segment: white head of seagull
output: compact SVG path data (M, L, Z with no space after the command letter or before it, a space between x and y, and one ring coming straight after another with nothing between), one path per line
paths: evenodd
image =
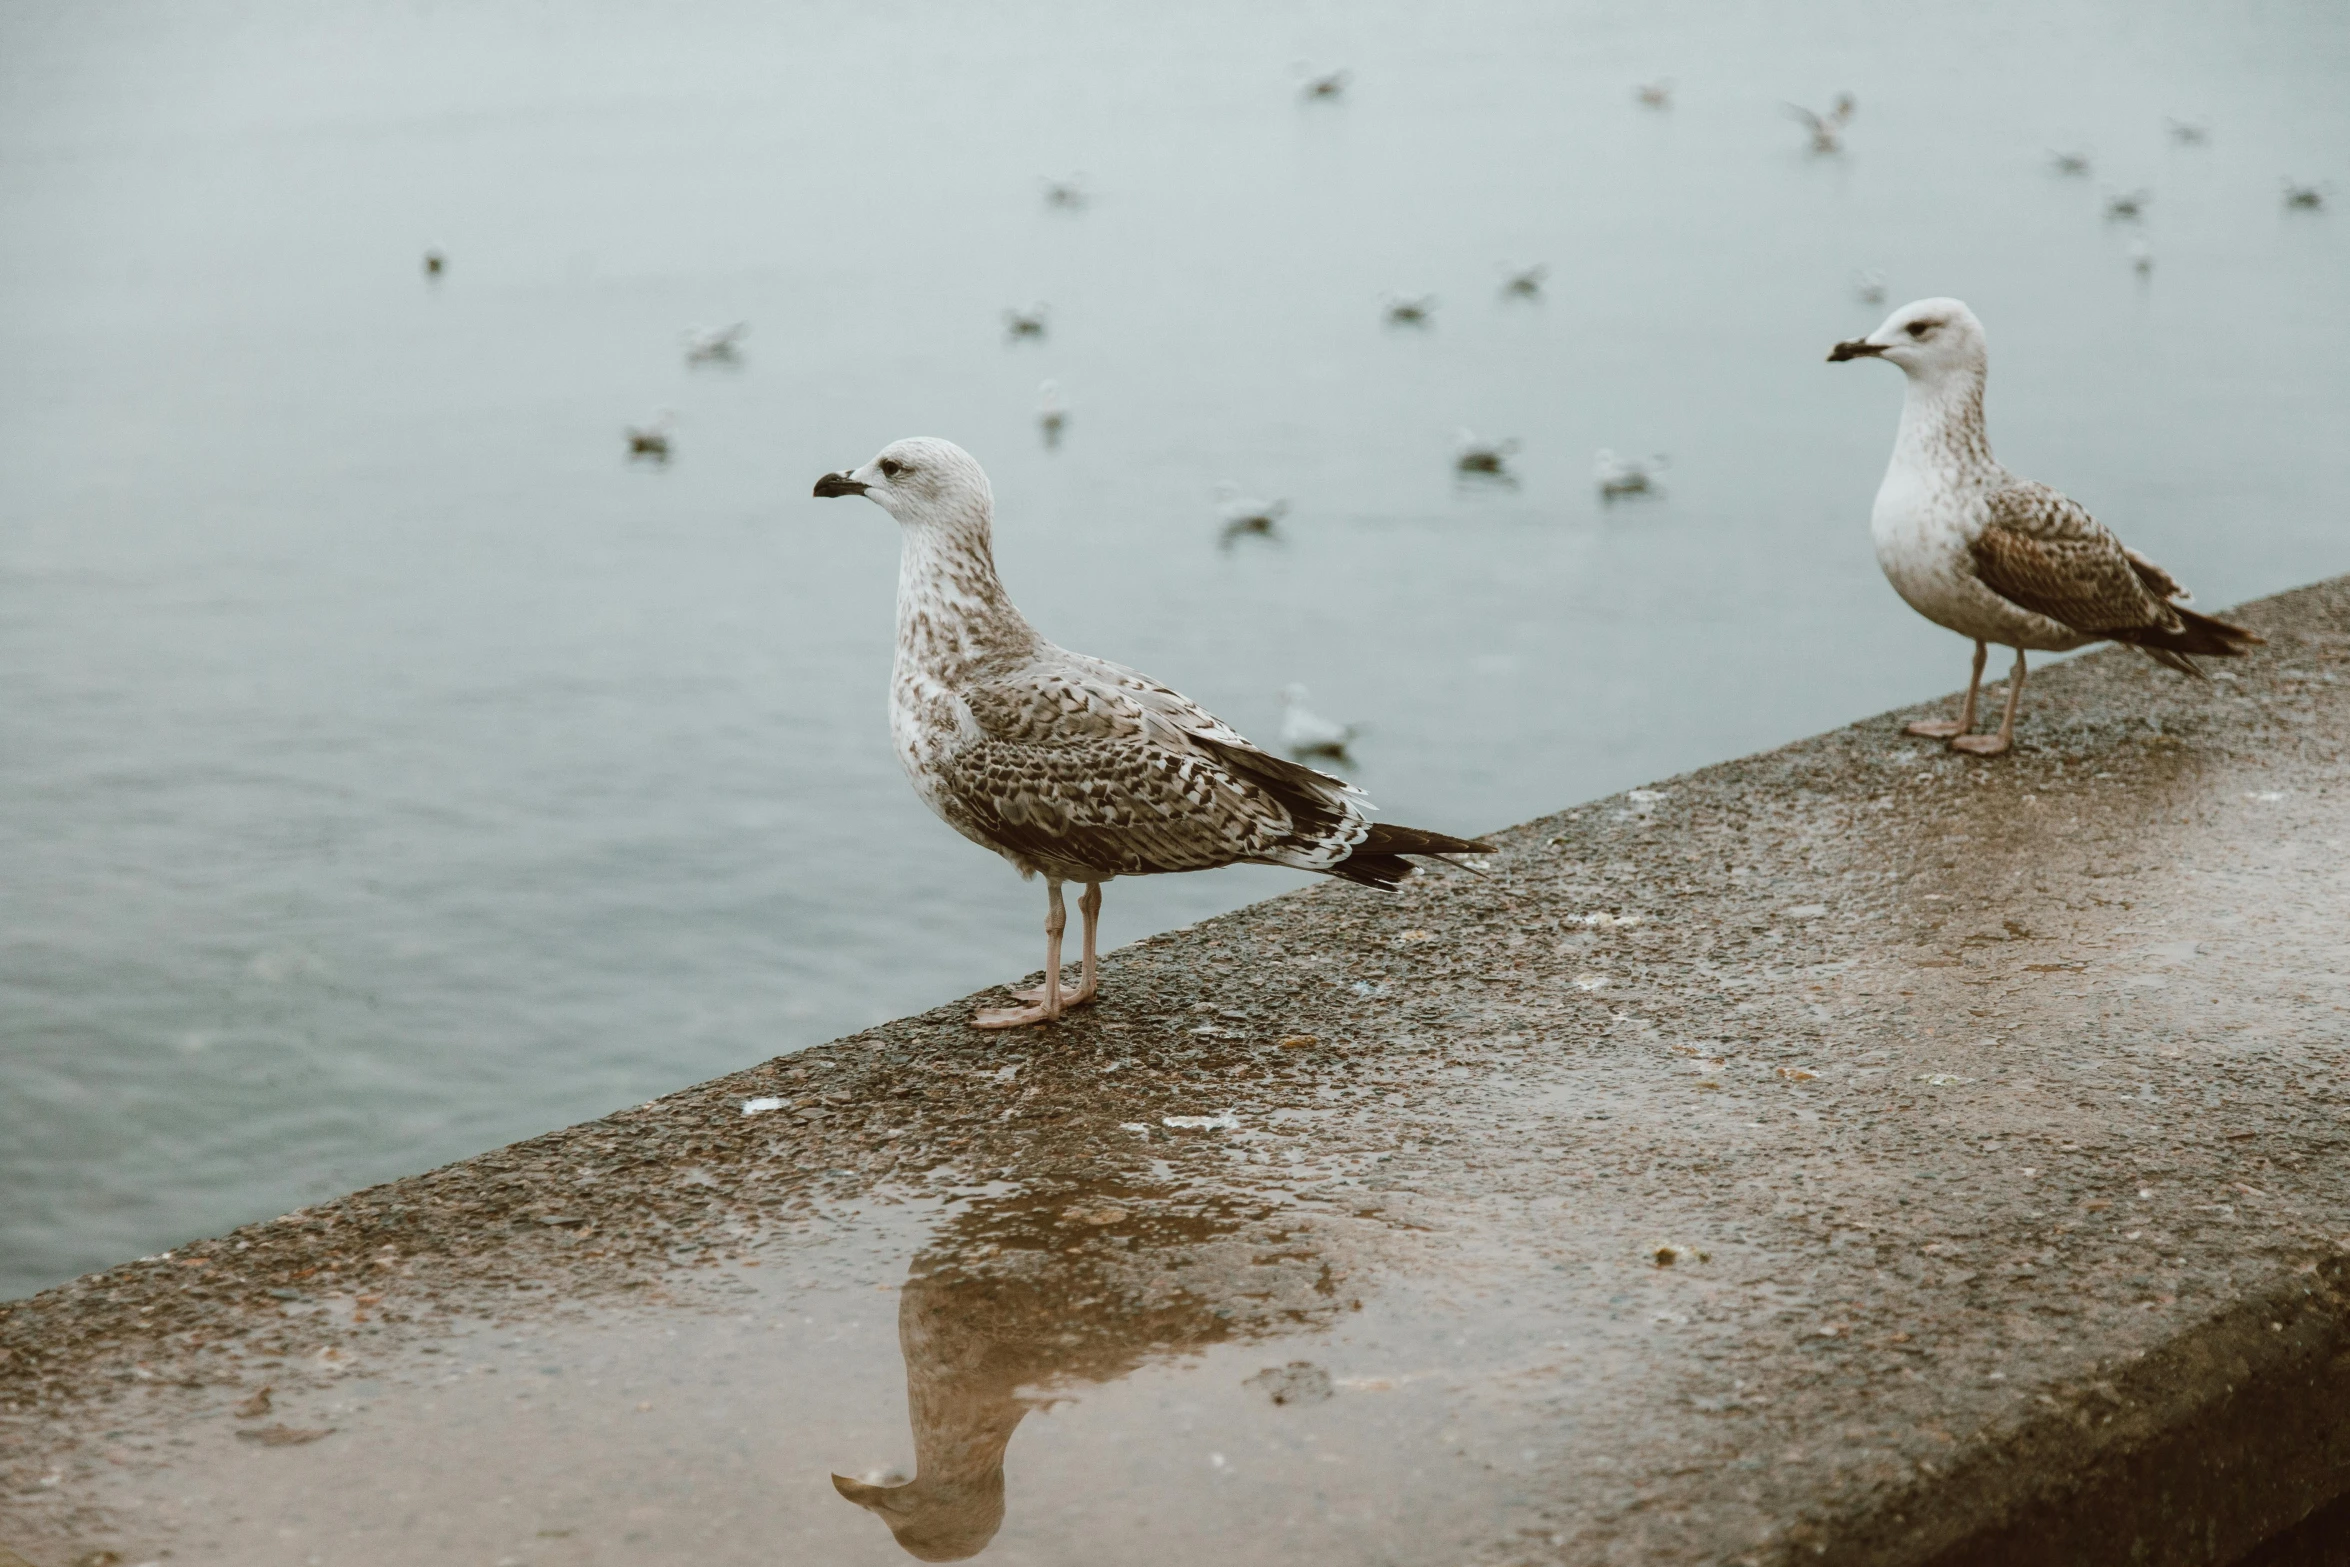
M1391 889L1414 869L1405 856L1488 853L1488 846L1432 832L1370 823L1362 794L1338 779L1261 749L1182 694L1130 669L1058 647L1039 635L1012 603L995 571L991 548L992 494L981 465L951 441L915 437L893 443L861 468L820 477L816 497L865 496L900 521L902 546L890 712L894 746L917 794L943 821L1027 875L1044 874L1048 891L1044 983L1018 995L1028 1006L980 1012L973 1023L992 1029L1053 1021L1097 995L1096 940L1101 884L1118 876L1200 870L1236 863L1279 864ZM1079 985L1067 991L1061 978L1062 883L1083 883L1084 951Z

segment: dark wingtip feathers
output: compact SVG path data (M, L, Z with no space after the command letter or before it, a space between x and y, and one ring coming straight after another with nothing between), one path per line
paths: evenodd
M2168 606L2180 623L2176 629L2142 627L2109 634L2113 640L2131 645L2159 663L2197 679L2207 678L2189 656L2241 657L2253 646L2265 645L2265 638L2251 630L2175 604Z
M1437 856L1495 853L1495 846L1480 840L1468 840L1419 829L1373 823L1364 841L1344 860L1329 868L1329 874L1366 886L1393 891L1417 869L1404 855Z

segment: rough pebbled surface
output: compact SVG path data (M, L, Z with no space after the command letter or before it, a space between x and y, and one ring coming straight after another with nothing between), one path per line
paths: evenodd
M1412 1506L1457 1505L1472 1524L1361 1547L1226 1540L1232 1559L1695 1563L2227 1563L2350 1486L2350 872L2350 578L2243 608L2269 643L2201 688L2112 650L2034 676L2014 756L1978 762L1902 736L1898 713L1510 830L1482 874L1427 875L1393 898L1329 885L1112 954L1102 1004L1049 1031L979 1035L958 1003L630 1110L0 1306L0 1540L42 1567L100 1548L213 1560L142 1508L209 1462L170 1449L270 1382L289 1427L344 1376L409 1366L459 1323L603 1311L685 1312L736 1263L806 1269L823 1223L860 1203L942 1203L911 1265L902 1320L917 1422L970 1473L939 1481L955 1526L981 1532L1019 1386L1098 1388L1235 1343L1319 1393L1310 1348L1357 1314L1473 1324L1483 1336L1446 1368L1449 1433L1543 1440L1531 1470L1470 1463L1394 1485ZM1376 1407L1345 1375L1301 1417ZM272 1458L330 1464L359 1425ZM1163 1117L1229 1114L1233 1128L1170 1129Z

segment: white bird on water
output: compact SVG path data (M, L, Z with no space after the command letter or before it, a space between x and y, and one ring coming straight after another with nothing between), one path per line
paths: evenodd
M689 364L734 363L739 360L741 344L751 331L749 322L736 322L720 328L693 327L685 334L686 357Z
M1972 674L1959 718L1912 723L1907 732L1949 740L1954 749L1989 757L2009 750L2026 673L2026 650L2065 651L2098 641L2119 641L2184 674L2202 676L2190 655L2233 657L2264 640L2249 630L2181 607L2188 594L2170 574L2123 544L2076 503L2048 486L2009 473L1991 455L1983 415L1988 349L1982 325L1963 302L1939 297L1902 306L1867 338L1835 344L1830 362L1881 357L1904 370L1908 387L1893 454L1872 510L1871 525L1879 564L1899 594L1925 618L1974 640ZM1987 647L1993 642L2016 649L2001 727L1996 735L1972 734Z
M1242 536L1274 537L1279 521L1287 514L1289 503L1284 499L1266 500L1245 494L1236 485L1226 482L1216 487L1219 514L1223 524L1219 542L1226 549Z
M1659 488L1657 474L1670 463L1666 455L1658 454L1646 461L1619 457L1611 448L1601 448L1595 453L1594 478L1603 500L1609 501L1630 496L1654 493Z
M1840 94L1830 112L1823 116L1801 105L1790 103L1782 104L1785 111L1808 128L1811 136L1810 149L1814 154L1833 154L1842 151L1841 131L1853 118L1857 107L1855 98L1848 92Z
M1281 728L1281 742L1294 759L1322 758L1341 763L1352 763L1348 745L1360 734L1359 726L1339 723L1311 710L1304 705L1310 693L1304 685L1292 682L1278 693L1284 709Z
M856 471L825 475L813 486L816 497L863 495L898 519L902 539L891 716L894 747L919 797L952 828L1048 885L1044 983L1018 996L1025 1006L979 1011L973 1024L996 1029L1052 1021L1098 994L1096 942L1102 883L1114 878L1250 863L1285 865L1391 890L1416 869L1405 856L1490 853L1484 843L1368 821L1366 799L1354 786L1259 748L1183 695L1130 669L1056 647L1032 628L1009 599L992 563L992 491L978 461L949 441L919 437L896 441ZM1065 990L1060 966L1066 881L1082 882L1083 950L1079 984Z
M1067 409L1061 398L1057 380L1047 379L1040 383L1039 392L1038 424L1047 449L1057 449L1069 418Z

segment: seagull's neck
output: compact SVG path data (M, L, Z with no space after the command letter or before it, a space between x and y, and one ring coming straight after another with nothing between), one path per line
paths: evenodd
M1933 376L1908 376L1905 401L1892 459L1893 467L1926 471L1953 481L1976 480L1997 470L1988 441L1983 409L1986 369L1978 364L1945 371Z
M980 514L904 527L897 606L897 658L901 674L918 671L951 687L984 661L1026 653L1040 640L1011 601L995 571L986 515Z

